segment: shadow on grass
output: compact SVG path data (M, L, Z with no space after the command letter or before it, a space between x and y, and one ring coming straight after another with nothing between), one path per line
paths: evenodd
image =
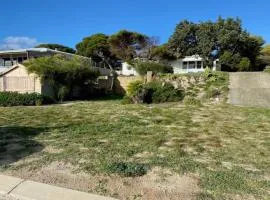
M0 126L0 166L7 166L17 161L34 153L42 151L44 148L44 146L38 142L33 139L36 136L42 132L46 131L48 129L46 128L27 127L17 126Z

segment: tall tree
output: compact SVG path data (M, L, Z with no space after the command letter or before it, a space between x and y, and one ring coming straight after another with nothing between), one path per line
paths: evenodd
M112 69L116 67L118 67L119 63L118 61L119 59L111 52L109 42L109 36L106 35L101 33L98 33L85 38L79 43L76 46L78 56L79 55L89 57L94 61L98 63L105 64Z
M48 48L54 50L56 50L68 53L75 54L76 52L74 49L63 45L57 44L41 44L35 47L38 48Z
M110 47L108 41L109 36L106 35L101 33L98 33L84 38L81 42L76 45L77 53L79 55L80 55L92 58L94 61L99 62L103 60L102 58L104 57L108 58L111 56Z
M133 32L125 30L122 30L117 33L110 36L109 41L111 53L115 55L120 59L124 61L129 61L139 56L144 50L148 45L149 39L147 36L136 32Z
M173 54L178 58L179 58L190 55L196 54L198 51L197 47L198 41L197 34L198 26L195 24L186 20L184 20L177 25L173 34L170 38L168 43L168 47Z
M207 22L193 23L186 20L179 23L176 28L172 36L170 37L168 45L169 50L177 57L190 56L188 55L198 54L205 58L208 61L213 61L213 59L220 58L221 63L224 67L225 70L258 70L258 63L257 63L261 48L264 42L260 37L251 36L247 31L242 28L241 20L237 18L235 19L231 18L223 19L220 16L216 22L208 21ZM243 67L244 64L249 64L245 67Z
M164 45L156 46L152 47L150 55L150 60L156 60L154 61L164 62L166 63L167 61L174 60L175 58L175 57L168 49L168 45L166 44L162 44Z

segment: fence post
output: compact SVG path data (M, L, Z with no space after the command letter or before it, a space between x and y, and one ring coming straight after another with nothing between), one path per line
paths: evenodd
M152 81L153 77L153 72L151 71L147 71L146 82L148 83Z
M6 91L6 78L7 77L3 76L3 91Z

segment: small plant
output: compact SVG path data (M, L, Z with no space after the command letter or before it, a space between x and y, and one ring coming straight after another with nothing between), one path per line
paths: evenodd
M197 99L193 97L189 96L186 96L183 101L185 105L198 106L202 105L201 104L201 102Z
M125 95L122 100L122 104L130 104L134 103L131 97L130 97L126 95Z
M219 88L211 87L210 86L206 92L206 98L211 99L209 98L214 98L221 95L222 92L221 91Z
M138 81L134 81L129 84L127 88L127 92L128 96L132 96L137 95L137 93L141 90L142 90L144 83L142 81L136 80Z
M61 86L58 91L58 95L57 93L58 98L61 102L67 98L70 92L69 88L66 86Z
M264 70L264 72L269 73L270 73L270 66L266 66Z
M117 163L113 163L109 165L108 164L106 171L110 172L111 173L116 173L122 176L128 177L132 177L141 176L145 175L149 169L149 166L145 165L146 164L136 163L131 163L119 162L115 162Z

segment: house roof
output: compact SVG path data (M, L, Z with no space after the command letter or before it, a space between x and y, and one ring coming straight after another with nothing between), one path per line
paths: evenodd
M8 50L0 51L0 55L5 54L11 54L22 53L26 53L30 51L41 52L48 52L48 49L46 48L30 48L28 49L22 49L12 50Z
M92 59L90 58L74 54L64 52L60 51L47 48L29 48L27 49L22 49L10 50L6 50L0 51L0 55L11 55L24 53L31 52L35 52L44 53L49 52L57 54L62 54L66 55L75 56L88 59Z

